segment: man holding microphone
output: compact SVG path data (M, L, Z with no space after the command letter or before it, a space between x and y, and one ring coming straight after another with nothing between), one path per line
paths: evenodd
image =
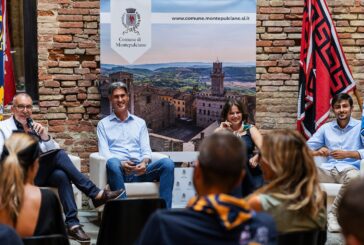
M113 191L101 190L87 178L75 167L65 151L60 149L58 144L48 133L46 128L39 123L35 122L31 119L32 111L32 99L27 93L19 93L13 99L13 103L11 108L12 116L8 119L0 122L0 153L2 152L4 141L14 132L24 132L33 135L38 138L41 151L45 155L40 157L40 161L38 173L35 179L35 184L39 186L49 186L57 188L66 219L65 221L69 237L80 242L89 242L90 238L83 230L77 217L77 207L75 201L71 182L75 184L82 192L92 199L94 206L99 206L103 204L108 200L117 198L122 194L122 190Z

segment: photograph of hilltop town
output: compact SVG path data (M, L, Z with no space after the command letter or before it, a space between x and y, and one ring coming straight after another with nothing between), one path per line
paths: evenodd
M248 23L233 23L229 22L203 23L180 22L176 23L154 23L153 17L150 22L151 36L145 36L134 33L120 34L121 38L113 39L111 34L114 27L127 32L123 25L135 28L146 23L142 10L138 7L122 9L118 13L132 17L139 25L133 25L129 22L122 21L112 28L111 10L109 1L102 1L100 25L101 35L101 54L100 58L101 74L98 85L101 93L101 118L111 113L107 92L109 84L116 81L123 81L128 85L130 100L129 111L145 120L149 131L152 151L193 151L197 149L201 139L211 134L220 122L220 117L223 106L229 98L235 98L241 100L249 115L249 121L254 124L256 86L255 45L256 23L254 19ZM151 1L152 17L162 13L173 17L174 13L182 13L193 12L195 16L202 15L215 12L217 16L237 13L242 16L249 14L255 18L255 5L241 2L231 5L214 6L208 5L206 1L194 2L193 7L189 4L182 4L172 1L165 5L158 1ZM132 44L130 48L118 50L110 44L120 40L131 40L131 39L147 43L150 39L150 48L144 48L140 50ZM131 55L133 51L139 52L137 56ZM137 29L141 33L142 29Z
M102 64L102 75L100 79L100 88L104 99L102 103L102 114L107 115L111 112L107 99L107 88L110 82L121 81L127 83L130 91L130 112L143 118L146 122L149 129L153 133L183 141L188 142L197 137L208 128L207 133L215 129L220 121L221 109L228 98L236 98L241 100L249 113L249 120L254 123L255 105L255 66L238 66L236 64L224 65L221 61L217 60L210 64L200 63L193 63L142 65L132 65L126 66Z

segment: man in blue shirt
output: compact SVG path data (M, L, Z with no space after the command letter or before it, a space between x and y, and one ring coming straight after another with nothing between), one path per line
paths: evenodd
M318 169L320 181L322 182L341 183L342 186L332 205L331 210L328 214L328 230L331 232L340 232L340 227L337 221L337 208L346 187L353 180L359 178L360 175L359 170L360 160L364 158L363 140L360 133L361 127L361 122L351 117L351 115L353 108L353 100L348 94L337 94L332 101L332 108L336 118L336 120L325 124L319 128L317 132L306 142L313 152L313 156L322 156L327 157L327 161L321 164Z
M97 130L99 151L101 155L107 159L106 167L107 171L107 179L111 190L116 190L125 189L124 182L133 182L160 181L160 196L166 201L167 207L171 208L172 198L172 192L174 180L174 163L168 157L151 163L151 151L147 126L144 120L134 115L130 114L128 110L129 100L128 89L126 84L122 82L116 82L109 85L109 99L113 109L113 112L98 123ZM126 198L126 194L121 195L121 198Z
M254 244L261 245L276 244L276 231L274 222L272 217L265 213L257 213L251 210L247 202L243 199L235 197L229 194L235 188L240 185L245 173L245 167L246 153L244 142L230 132L218 132L206 138L202 143L200 147L200 153L194 169L193 178L193 182L198 195L190 200L186 209L178 210L160 210L154 213L149 219L143 230L137 243L141 245L152 244L221 244L228 245L239 244L243 245Z

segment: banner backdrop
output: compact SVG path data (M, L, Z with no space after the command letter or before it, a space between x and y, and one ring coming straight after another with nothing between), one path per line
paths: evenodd
M334 96L340 93L348 93L356 90L356 85L349 67L338 36L330 14L329 9L325 0L305 0L302 27L300 62L299 91L297 117L297 129L308 139L328 120L331 106L331 101Z
M249 113L249 120L254 122L256 85L256 72L255 68L256 56L256 1L244 0L215 0L101 0L101 76L99 85L101 90L101 110L102 116L109 114L110 110L107 97L107 86L114 81L123 81L128 84L130 92L130 112L142 117L155 135L190 144L184 144L184 150L193 150L201 138L212 132L218 125L222 108L228 98L236 98L242 101ZM156 143L151 139L152 148L158 150L171 151L166 144Z

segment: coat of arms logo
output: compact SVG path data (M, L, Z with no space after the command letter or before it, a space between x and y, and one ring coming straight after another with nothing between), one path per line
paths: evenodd
M138 35L140 35L139 31L137 30L140 25L141 19L140 15L136 10L135 8L127 8L125 13L122 16L122 25L127 29L123 31L123 35L130 32L135 33Z

